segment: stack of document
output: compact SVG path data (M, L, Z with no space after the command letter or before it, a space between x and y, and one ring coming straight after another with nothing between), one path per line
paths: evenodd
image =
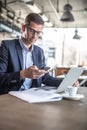
M60 101L62 98L62 96L58 94L48 91L41 89L36 88L32 88L27 90L21 91L10 91L9 94L17 97L21 99L30 103L45 102L56 101Z

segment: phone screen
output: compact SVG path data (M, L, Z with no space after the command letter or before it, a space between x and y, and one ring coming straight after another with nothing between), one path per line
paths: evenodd
M52 68L45 66L47 67L43 67L40 69L45 69L43 70L48 71Z

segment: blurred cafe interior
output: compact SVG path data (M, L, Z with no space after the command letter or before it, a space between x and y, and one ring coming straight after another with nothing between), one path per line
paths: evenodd
M87 35L87 0L0 0L0 44L3 39L8 39L19 38L21 35L21 25L23 22L25 17L28 13L35 12L41 15L41 16L45 22L45 26L43 30L43 36L39 38L36 44L44 49L45 54L46 58L46 62L48 66L53 67L52 75L57 76L66 73L70 67L77 66L82 66L87 67ZM85 75L87 75L85 71Z

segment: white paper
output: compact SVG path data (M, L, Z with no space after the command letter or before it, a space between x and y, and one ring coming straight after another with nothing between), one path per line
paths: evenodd
M60 101L62 98L62 96L58 94L50 92L51 91L47 91L42 89L34 88L32 88L27 90L21 91L10 91L9 94L17 97L28 102L33 103L40 102L55 101Z

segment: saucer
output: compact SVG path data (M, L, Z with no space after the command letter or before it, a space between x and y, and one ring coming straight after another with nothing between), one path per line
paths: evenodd
M62 97L70 100L79 100L85 97L83 96L85 95L79 94L78 94L74 96L70 96L66 94L65 94L61 96L64 96Z

